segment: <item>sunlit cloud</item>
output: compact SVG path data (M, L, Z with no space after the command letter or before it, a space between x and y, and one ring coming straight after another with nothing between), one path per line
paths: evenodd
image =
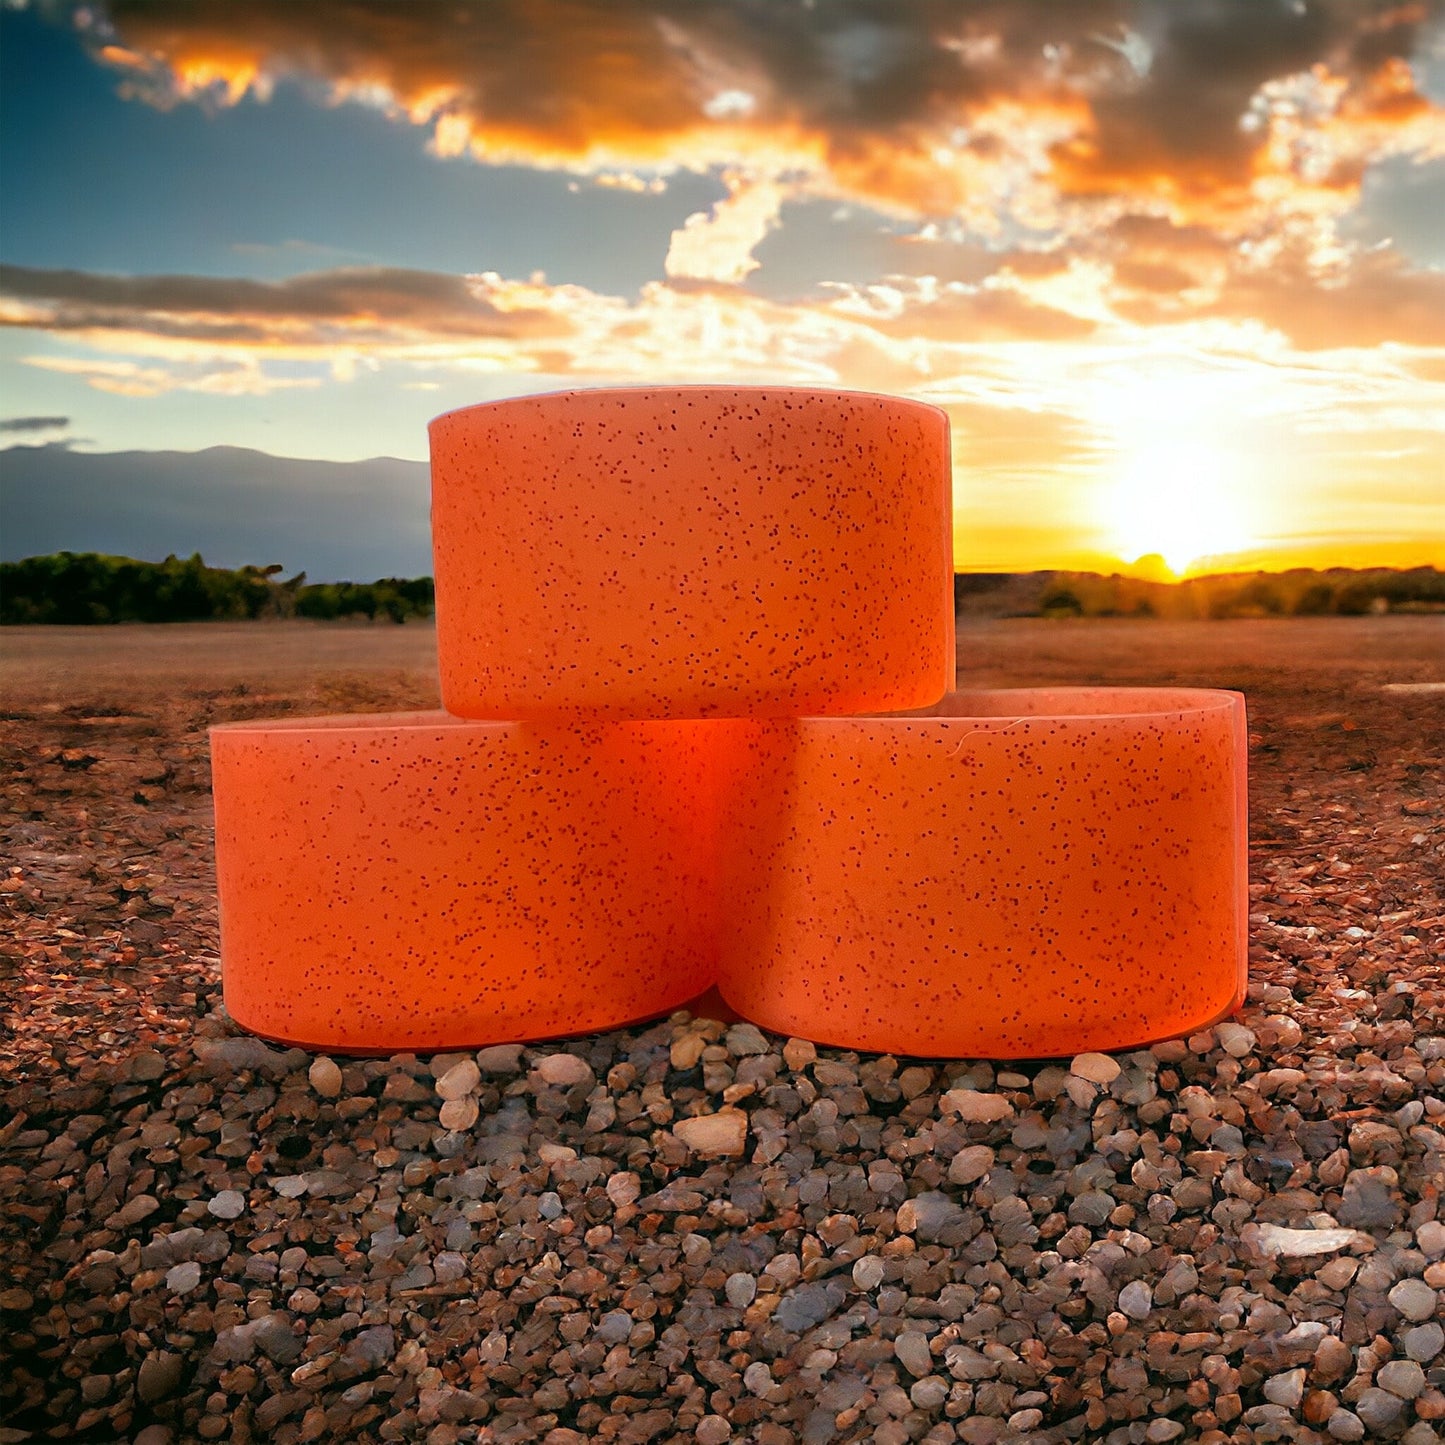
M436 154L559 169L649 188L670 172L738 169L812 193L850 197L896 214L961 222L978 235L997 234L1003 217L1072 234L1132 210L1215 227L1239 240L1281 224L1327 257L1332 221L1357 198L1364 165L1387 155L1441 155L1443 112L1420 88L1411 60L1440 11L1437 4L1216 5L1193 0L1149 7L1109 0L1060 5L988 0L966 7L936 4L881 7L866 0L751 6L728 0L662 0L644 7L589 0L503 0L451 9L443 25L429 6L257 0L242 11L175 0L113 0L104 9L76 9L100 60L118 68L130 93L158 104L234 105L247 95L264 100L285 80L314 87L330 104L364 104L427 131Z
M706 212L693 213L673 235L664 264L668 277L735 283L741 283L759 264L752 256L755 249L776 226L787 191L771 180L756 181L732 172L725 178L729 194Z
M959 556L977 565L1019 565L1029 517L1046 514L1079 555L1125 558L1160 552L1180 571L1195 557L1276 545L1327 525L1311 518L1346 463L1369 470L1375 529L1394 521L1412 535L1445 525L1437 468L1445 443L1445 386L1428 367L1445 359L1445 337L1415 338L1409 309L1399 315L1400 343L1358 346L1346 293L1330 330L1307 329L1301 339L1256 317L1225 317L1212 302L1187 318L1138 323L1119 302L1104 262L1017 260L970 284L904 276L869 285L834 285L814 300L781 304L716 281L652 282L630 299L532 278L336 272L265 284L210 278L120 278L8 268L2 315L84 355L30 355L28 364L74 376L101 390L144 399L177 390L236 396L351 382L364 373L387 369L402 386L427 387L443 375L542 375L577 384L718 381L834 386L912 395L945 407L955 420ZM1001 513L1024 527L1008 543ZM1381 282L1367 269L1360 281L1368 297Z

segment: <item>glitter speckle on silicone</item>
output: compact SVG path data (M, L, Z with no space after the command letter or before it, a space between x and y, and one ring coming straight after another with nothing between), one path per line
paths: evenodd
M1130 1047L1201 1026L1229 1014L1243 999L1246 964L1246 735L1243 697L1234 693L1181 689L1044 689L953 694L925 715L757 723L747 733L749 785L732 795L724 873L721 991L734 1009L767 1028L851 1048L948 1057L1046 1057Z
M672 1008L715 982L717 803L713 747L725 742L730 723L627 724L550 730L504 723L469 723L433 712L231 724L211 731L225 1004L239 1024L262 1035L308 1046L361 1051L426 1050L547 1037L610 1028Z
M835 714L929 705L952 687L954 670L950 453L947 417L934 407L894 397L798 389L691 386L566 392L481 405L442 415L430 424L438 645L442 699L447 711L475 718L684 718Z

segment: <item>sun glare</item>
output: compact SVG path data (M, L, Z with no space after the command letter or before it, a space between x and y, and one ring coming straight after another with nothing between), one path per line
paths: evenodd
M1132 563L1151 555L1160 556L1174 576L1181 577L1203 560L1245 550L1255 541L1226 455L1201 451L1179 444L1156 444L1135 451L1125 459L1109 501L1109 527L1120 559Z
M1100 501L1100 518L1109 548L1126 564L1162 557L1165 570L1178 579L1204 569L1212 561L1256 546L1258 526L1249 484L1251 468L1246 455L1228 441L1229 410L1194 379L1149 379L1130 388L1127 398L1115 395L1107 420L1117 445Z

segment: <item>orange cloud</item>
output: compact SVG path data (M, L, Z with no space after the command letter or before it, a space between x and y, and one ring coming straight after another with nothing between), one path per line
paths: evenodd
M1196 318L1215 317L1252 322L1276 331L1302 352L1370 348L1387 344L1407 348L1445 348L1445 276L1436 271L1411 271L1393 254L1384 252L1362 256L1328 285L1320 285L1310 273L1306 258L1288 255L1267 266L1235 266L1212 275L1187 311ZM1178 317L1184 309L1177 294L1150 294L1140 287L1139 293L1115 302L1120 317L1149 325Z
M1177 2L1145 9L1119 0L880 5L874 0L834 0L818 5L759 5L730 0L656 0L644 6L605 0L496 0L447 8L369 0L221 0L113 0L92 28L97 58L123 68L132 91L168 105L187 98L226 105L288 79L320 87L331 101L369 104L429 130L438 153L612 175L726 168L918 217L953 216L986 235L1006 216L1072 231L1121 206L1245 232L1268 212L1333 213L1356 196L1363 163L1381 153L1430 153L1440 142L1441 109L1419 92L1410 59L1440 7L1317 0L1307 5Z

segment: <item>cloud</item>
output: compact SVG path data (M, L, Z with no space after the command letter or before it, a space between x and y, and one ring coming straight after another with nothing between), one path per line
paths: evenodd
M916 278L896 277L884 282L860 287L835 287L831 311L864 320L882 336L947 346L1032 341L1077 340L1097 330L1094 319L1021 293L1008 267L1000 267L979 283L939 282L931 277Z
M727 177L728 195L708 211L691 214L673 235L665 261L665 273L671 278L699 279L740 284L759 265L752 253L776 226L787 191L772 181L751 181L734 172Z
M1324 285L1312 274L1306 257L1287 254L1269 266L1229 264L1206 268L1207 274L1189 276L1190 285L1171 292L1163 283L1168 276L1141 275L1138 261L1130 261L1119 273L1130 285L1115 303L1119 316L1150 326L1186 315L1197 318L1219 317L1256 323L1279 333L1293 346L1304 351L1370 348L1385 345L1410 348L1445 349L1445 272L1409 269L1390 251L1364 254Z
M180 391L232 397L263 396L279 390L317 387L321 382L316 378L269 375L256 361L248 359L222 365L157 366L140 364L133 360L40 356L23 357L24 363L51 372L79 376L97 390L126 397L149 398Z
M268 0L199 6L187 0L112 0L102 12L77 7L99 59L120 69L129 92L164 105L189 100L224 106L288 80L311 86L329 102L367 104L427 130L439 154L650 180L679 168L731 170L916 217L953 216L986 235L1006 217L1074 231L1124 209L1246 233L1277 216L1315 224L1354 202L1365 165L1384 154L1440 154L1442 110L1420 91L1412 62L1442 10L1440 0L1412 4L1365 0L1076 0L1069 3L830 0L825 4L753 0L497 0L442 10L373 0ZM728 216L757 228L761 196L720 206L710 234L720 242Z
M160 334L227 345L278 340L286 334L300 344L366 340L407 331L426 336L486 337L546 334L561 337L569 329L564 316L549 306L528 306L527 297L544 295L521 284L480 284L464 276L396 268L364 267L312 272L276 282L196 276L124 276L0 265L0 296L8 298L10 309L0 315L0 324L31 325L37 317L51 331L85 331L129 325L137 318L150 318L148 328Z
M122 277L0 266L0 325L45 332L80 352L27 357L28 364L81 377L98 389L142 398L182 390L238 395L352 379L361 370L391 364L422 371L543 373L593 379L676 380L723 378L903 390L956 369L970 347L1084 338L1098 322L1067 310L1067 275L1056 297L1025 295L1007 267L977 283L903 277L870 286L832 285L812 300L790 303L769 300L723 280L686 277L648 284L632 299L604 295L579 286L503 278L493 273L462 277L413 272L327 272L271 283L204 277ZM725 243L718 252L698 251L699 263L730 254Z
M31 365L84 378L99 389L142 398L179 390L241 396L350 380L365 370L398 365L423 382L430 372L538 374L638 381L738 379L914 392L996 359L1120 346L1137 354L1182 335L1203 354L1248 355L1282 367L1305 355L1383 346L1408 351L1419 378L1445 350L1445 275L1410 270L1389 252L1367 253L1322 287L1301 255L1267 267L1251 263L1203 230L1135 218L1070 251L1002 253L974 266L968 280L899 275L869 284L829 284L811 299L783 303L720 279L685 277L647 284L630 300L544 280L373 269L318 272L277 283L187 276L119 277L72 271L0 266L0 324L47 333L71 351L25 358ZM741 252L722 242L716 252L699 249L696 271Z
M66 416L19 416L0 419L0 433L27 433L68 429L72 420Z

